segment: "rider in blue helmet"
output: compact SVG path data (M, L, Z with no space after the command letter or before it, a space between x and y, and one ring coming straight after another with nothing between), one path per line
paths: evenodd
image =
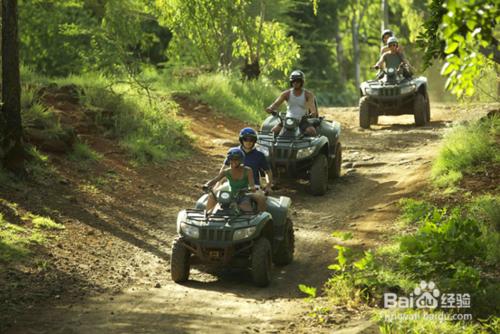
M255 192L255 186L253 173L251 168L243 165L245 158L245 154L243 150L239 148L232 148L228 150L226 159L229 161L229 166L222 169L216 177L206 183L205 186L211 187L224 178L228 180L232 195L236 197L240 208L245 211L251 211L252 209L250 201L250 197L247 193L248 191ZM212 194L208 198L206 210L207 209L210 213L216 204L216 200Z
M250 167L253 173L254 183L257 189L256 193L252 196L257 203L258 210L262 212L266 210L266 194L270 193L272 189L273 183L272 171L269 167L265 154L255 147L258 138L258 134L253 128L245 127L239 132L239 140L240 144L239 149L243 150L245 154L244 165ZM266 184L262 192L261 187L260 177L263 173L265 174ZM229 165L229 159L226 158L222 167L221 166L221 171L227 166Z

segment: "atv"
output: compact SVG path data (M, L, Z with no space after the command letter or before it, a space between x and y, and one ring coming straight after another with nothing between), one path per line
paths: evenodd
M274 112L264 121L259 134L256 148L265 154L270 165L275 178L307 179L310 183L310 190L313 195L324 195L327 190L328 180L338 178L341 172L342 154L342 147L339 139L341 128L339 123L327 121L323 117L306 119L310 124L316 127L317 136L306 136L301 132L299 127L300 121L292 117L288 117L283 113ZM270 130L280 122L284 125L281 131L277 136Z
M379 115L397 115L410 114L414 115L415 124L418 126L426 125L430 120L430 106L428 93L427 80L425 77L412 78L408 70L401 66L397 69L391 68L381 71L377 79L364 82L360 85L359 116L359 123L361 128L367 129L372 125L377 124Z
M252 202L253 210L249 212L241 210L237 204L237 196L232 195L227 184L216 194L211 188L204 187L205 194L197 201L194 209L188 209L180 211L177 218L177 230L178 236L172 244L171 261L171 278L176 283L188 281L192 260L198 260L208 265L245 268L250 268L255 285L264 287L270 284L272 263L276 265L286 265L292 262L294 254L294 232L292 220L287 216L291 202L290 198L284 196L267 198L267 212L257 213L256 204ZM207 213L206 206L208 194L212 194L217 200L217 204L212 213Z

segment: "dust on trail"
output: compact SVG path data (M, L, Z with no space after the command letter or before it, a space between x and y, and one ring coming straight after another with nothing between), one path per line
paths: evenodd
M296 231L296 250L294 263L274 269L274 280L268 288L255 288L247 271L226 270L212 274L192 268L190 280L182 285L167 280L155 287L136 284L117 294L103 294L75 303L64 303L45 309L38 309L26 314L6 333L263 333L323 331L332 333L332 329L310 329L301 322L309 306L296 286L303 284L320 288L332 273L326 267L333 262L336 255L331 246L340 241L330 236L333 230L352 231L354 238L349 244L356 247L371 248L386 241L397 214L396 201L419 191L429 177L432 158L436 155L439 141L450 122L464 115L436 106L432 111L432 123L425 127L415 127L411 116L380 117L380 124L366 131L359 128L356 108L333 108L320 111L328 118L341 122L344 166L341 178L330 183L326 196L314 197L308 194L306 183L283 183L274 195L286 195L292 198L292 216ZM347 333L360 333L374 327L371 324L346 317L335 327ZM175 212L182 208L174 205L167 209L171 214L164 228L166 237L164 251L170 255L170 243L175 234ZM166 267L163 274L168 277L169 273ZM192 201L196 200L196 193L192 193ZM219 148L215 154L220 154L223 150ZM157 270L150 275L159 275Z

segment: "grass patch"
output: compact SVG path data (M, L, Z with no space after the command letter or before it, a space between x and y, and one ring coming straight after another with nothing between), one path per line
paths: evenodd
M170 80L164 84L176 92L202 101L206 103L217 111L247 122L255 124L260 124L267 115L263 110L268 106L276 99L280 92L271 82L264 79L252 81L244 81L236 75L212 74L202 74L195 77L186 79L178 80L174 83Z
M86 144L81 142L78 142L73 145L73 149L72 151L68 156L69 159L75 161L84 162L82 161L93 162L98 161L102 159L102 155L93 150L87 145Z
M56 223L51 218L45 217L37 216L32 219L32 224L33 224L35 228L39 228L51 230L61 230L65 228L64 225Z
M488 164L500 162L500 144L499 140L500 132L500 117L495 116L483 119L464 125L457 126L446 135L440 152L432 167L432 172L433 182L439 187L452 187L458 183L463 177L463 173L473 173L483 171Z

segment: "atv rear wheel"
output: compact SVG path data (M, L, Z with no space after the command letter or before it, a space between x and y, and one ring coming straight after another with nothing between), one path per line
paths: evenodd
M258 286L264 287L270 284L271 280L271 271L272 261L271 246L269 241L264 237L259 238L253 246L251 257L251 267L252 275L254 283Z
M331 180L338 178L341 174L342 154L342 147L341 143L337 143L335 151L335 157L331 167L328 175Z
M366 129L370 128L370 115L368 101L366 96L365 96L360 99L359 106L359 121L360 127Z
M190 271L190 251L181 243L179 239L175 239L172 245L171 260L171 277L174 282L178 283L187 281L189 277Z
M415 123L418 126L422 126L426 125L428 121L427 118L427 113L428 115L426 101L425 96L420 93L418 93L415 98L413 105L413 108Z
M284 237L283 241L281 241L276 252L274 256L273 262L277 265L287 265L293 261L295 240L294 235L293 222L287 217L286 223Z
M310 170L310 183L311 191L313 195L323 195L327 192L328 172L328 164L327 159L325 155L320 153L315 159L312 166Z

